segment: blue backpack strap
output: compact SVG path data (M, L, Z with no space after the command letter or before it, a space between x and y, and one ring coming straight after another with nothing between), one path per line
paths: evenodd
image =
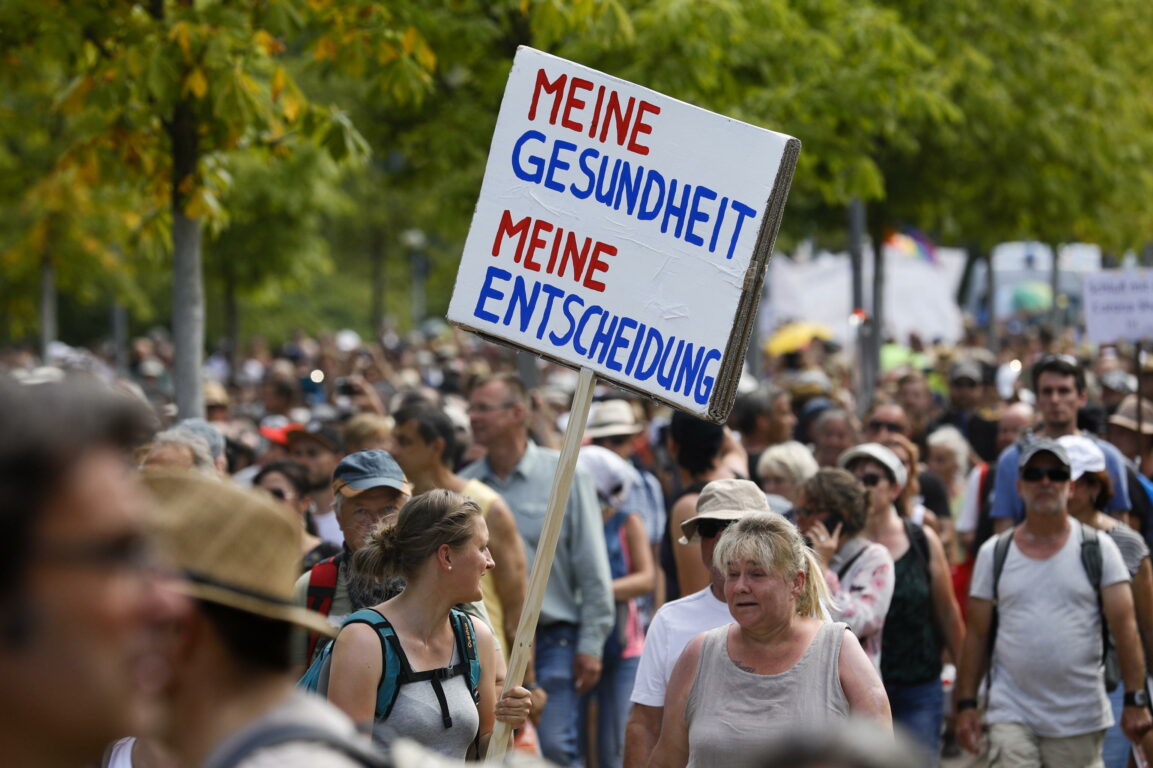
M462 662L467 663L466 676L471 694L475 703L479 704L479 688L481 677L481 668L477 651L475 630L471 616L459 609L453 608L450 613L454 635L458 645L459 652Z

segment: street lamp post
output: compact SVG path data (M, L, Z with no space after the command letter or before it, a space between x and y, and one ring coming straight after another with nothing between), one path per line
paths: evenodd
M404 231L401 236L402 242L409 251L412 287L411 308L413 327L419 329L426 316L426 286L429 269L428 261L426 252L427 238L422 229L413 228Z

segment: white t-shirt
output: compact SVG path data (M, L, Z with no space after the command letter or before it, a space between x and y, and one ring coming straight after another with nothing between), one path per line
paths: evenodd
M331 509L323 513L315 513L313 517L317 530L318 536L323 540L341 546L344 542L344 536L336 517L335 511Z
M963 493L960 511L955 526L958 533L966 533L975 531L977 527L980 508L981 504L980 493L981 477L982 473L981 466L975 466L967 475Z
M1013 541L1006 558L999 582L998 628L994 650L987 722L1019 722L1041 737L1062 738L1094 732L1109 727L1114 721L1104 686L1099 605L1081 561L1082 527L1074 522L1064 547L1050 558L1037 560L1025 556ZM970 592L972 598L993 599L992 569L996 536L981 546L975 565ZM1108 535L1098 532L1102 558L1102 588L1130 580L1118 548Z
M676 662L689 641L702 632L733 622L726 602L719 600L712 594L710 586L702 590L664 605L657 612L650 625L638 667L631 699L633 703L663 708L668 681Z

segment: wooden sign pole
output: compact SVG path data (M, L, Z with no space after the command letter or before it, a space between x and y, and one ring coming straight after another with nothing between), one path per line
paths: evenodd
M504 692L521 684L528 663L548 579L551 570L568 500L579 451L590 409L595 382L595 374L591 369L581 367L556 471L528 585L526 596L512 648L510 662L504 684ZM490 739L486 759L501 758L507 750L512 732L509 725L497 720Z

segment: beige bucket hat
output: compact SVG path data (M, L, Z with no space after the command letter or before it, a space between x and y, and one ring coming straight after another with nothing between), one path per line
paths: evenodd
M736 520L750 513L771 511L765 492L751 481L739 479L722 479L709 482L701 492L698 498L696 509L697 514L681 523L682 535L678 542L685 545L696 535L699 522L706 519L728 521Z
M338 631L323 616L294 604L294 585L300 571L301 525L291 509L268 498L217 479L184 473L149 471L142 476L154 499L150 521L159 549L167 564L178 569L185 578L175 581L173 588L184 594L273 619L292 623L331 637Z

